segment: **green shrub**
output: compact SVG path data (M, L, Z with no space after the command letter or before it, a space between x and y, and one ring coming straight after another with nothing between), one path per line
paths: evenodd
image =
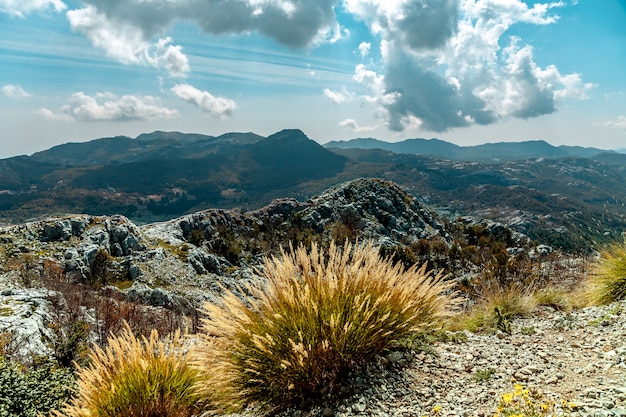
M23 369L17 364L0 357L0 417L35 417L40 414L47 414L51 411L59 409L70 397L75 384L73 375L69 369L59 368L50 363L40 364L35 368Z
M127 324L125 328L118 336L109 337L107 346L104 350L98 347L89 353L90 365L77 371L78 387L76 397L55 416L84 417L189 417L201 410L202 402L195 388L198 373L190 367L179 331L165 340L160 340L156 331L152 332L149 338L136 338Z
M626 244L621 243L617 243L609 246L602 251L599 260L592 266L587 284L586 298L590 304L599 305L608 304L626 298Z
M521 285L512 283L502 286L493 281L488 284L483 284L480 289L479 296L477 303L469 312L457 320L454 327L456 329L466 329L473 332L488 330L499 330L507 333L511 333L511 320L516 317L525 317L531 314L534 310L536 306L535 301L532 296L531 290Z
M266 260L262 269L263 280L241 292L249 294L242 299L226 291L221 302L205 305L204 342L198 349L197 364L205 376L204 392L213 395L215 402L225 408L240 409L248 405L264 407L280 407L296 402L306 402L318 398L321 392L332 392L351 369L381 353L394 342L415 332L440 326L442 319L450 314L456 304L456 298L449 294L453 282L446 282L440 274L434 277L423 268L413 267L406 270L387 259L381 259L372 245L353 245L347 242L342 250L332 242L327 254L314 243L309 252L303 247Z

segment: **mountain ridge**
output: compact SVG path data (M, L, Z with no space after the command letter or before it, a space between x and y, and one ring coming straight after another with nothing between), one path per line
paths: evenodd
M529 140L521 142L499 142L468 146L462 146L434 138L428 139L420 138L408 139L398 142L388 142L373 138L358 138L345 141L330 141L323 145L327 148L352 149L380 149L398 153L426 154L455 160L485 162L501 162L542 157L555 157L576 156L591 157L601 153L614 152L595 148L562 145L554 146L543 140Z
M249 133L228 133L218 136L156 131L138 136L139 140L127 137L103 138L82 144L65 144L37 154L0 160L0 222L13 223L57 213L85 213L95 215L122 214L141 224L168 219L207 208L251 210L257 209L277 198L293 198L304 201L333 186L353 179L376 177L391 181L412 192L421 201L447 213L490 219L512 227L518 232L568 250L589 250L601 242L619 238L626 227L626 155L613 152L598 152L594 148L554 147L543 141L531 141L534 151L519 152L519 143L512 148L501 144L489 145L499 152L500 161L461 160L433 155L391 152L387 150L354 148L341 149L322 146L298 129L285 129L267 137ZM441 145L460 152L468 150L439 140L430 140L429 145ZM484 158L490 148L469 148ZM563 155L581 153L595 156Z

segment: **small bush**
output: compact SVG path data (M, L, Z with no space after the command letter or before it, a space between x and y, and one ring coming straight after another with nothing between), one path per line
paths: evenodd
M626 298L626 244L620 243L611 245L601 252L599 260L592 266L587 284L586 298L590 304L599 305L608 304Z
M574 296L570 293L560 289L552 287L547 287L536 291L533 295L535 301L537 305L542 306L550 307L558 311L570 311L575 303Z
M59 412L55 412L55 416L84 417L148 417L152 416L165 417L188 417L198 413L202 404L195 388L198 373L190 367L179 332L175 333L165 340L159 340L158 333L154 330L149 337L136 338L128 325L119 336L112 336L104 350L98 347L89 353L90 363L88 367L80 368L77 373L78 385L76 397Z
M50 363L39 364L36 368L29 368L23 369L16 363L7 360L0 356L0 417L35 417L60 408L70 398L74 384L73 374L69 369L59 368Z
M214 396L217 403L227 410L229 404L240 409L247 405L276 407L318 399L321 391L332 392L351 369L381 353L394 342L415 332L438 326L456 304L456 299L448 294L454 282L446 282L440 274L434 277L423 268L413 267L406 270L387 259L381 259L372 245L353 245L347 242L342 250L332 242L327 254L314 243L309 252L302 246L277 258L266 259L262 271L265 279L247 289L249 295L242 299L227 291L220 303L206 304L205 311L208 317L204 322L204 344L198 351L197 363L205 375L204 391Z
M525 317L531 314L535 307L535 302L531 295L531 290L518 284L509 284L502 286L493 283L490 285L482 285L476 306L457 321L454 327L468 330L474 332L488 330L499 330L507 333L511 333L511 320L516 317Z

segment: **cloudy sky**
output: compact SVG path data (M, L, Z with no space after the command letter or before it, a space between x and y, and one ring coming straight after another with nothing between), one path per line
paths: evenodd
M118 135L132 136L156 130L192 132L216 135L232 131L252 131L266 136L284 128L299 128L318 142L359 137L374 137L390 141L419 137L436 137L463 145L491 142L543 139L553 144L592 146L608 149L626 147L626 0L567 0L548 2L513 0L0 0L0 157L27 154L61 143Z

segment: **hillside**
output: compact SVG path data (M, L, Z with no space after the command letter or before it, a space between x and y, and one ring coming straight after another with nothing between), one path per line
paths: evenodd
M323 147L295 128L278 132L266 138L250 133L229 133L217 137L175 132L152 132L133 139L125 137L105 138L83 143L69 143L31 155L0 160L0 222L15 223L56 214L83 213L94 215L122 214L139 223L158 221L209 208L252 210L262 207L277 198L287 197L304 201L336 184L358 178L377 177L393 181L411 192L421 201L451 216L473 216L495 220L535 239L571 251L587 251L603 242L619 239L626 226L624 203L626 199L626 155L601 151L593 148L553 147L541 140L515 144L491 144L478 147L460 147L443 141L416 139L393 145L403 154L381 149L362 149L381 145L377 140L354 140L346 144L361 143L363 148L346 149ZM412 153L418 148L433 154L444 153L447 157Z
M101 344L111 332L118 332L127 319L138 333L157 329L162 334L183 327L197 331L199 306L206 301L216 301L225 288L237 292L255 277L264 256L278 254L290 244L328 244L329 240L373 241L381 254L406 265L427 262L430 268L443 269L470 301L472 288L485 280L553 285L563 288L576 284L586 270L586 260L548 252L503 225L478 219L442 217L394 183L377 179L360 179L337 185L305 202L281 198L260 209L246 213L213 209L194 213L164 222L138 226L121 216L68 215L0 228L0 333L4 335L3 354L12 361L32 362L34 355L52 357L69 367L72 357L62 356L68 339L76 350L81 343ZM623 344L625 302L567 312L541 306L531 317L510 319L507 332L441 332L440 340L390 347L381 357L350 374L332 395L325 395L321 406L284 410L279 416L294 416L431 415L435 406L441 407L441 416L491 415L503 393L514 391L513 380L560 404L560 398L575 404L577 415L626 415L626 390L622 378L626 356ZM89 334L76 333L77 324L89 329ZM239 416L255 417L253 412Z
M551 158L571 156L590 157L607 152L600 149L575 146L553 146L542 140L518 142L510 142L490 143L472 146L460 146L437 139L409 139L393 143L371 138L360 138L346 141L330 141L324 145L329 149L379 149L401 154L415 154L435 156L448 159L471 162L492 163L500 163L510 161L546 157Z
M245 213L215 209L200 211L167 221L138 226L121 215L105 216L76 215L57 217L0 228L0 304L8 308L0 316L0 332L8 328L17 330L25 342L15 347L17 355L26 355L30 352L49 353L50 348L44 341L55 337L47 323L55 321L50 298L61 295L66 298L56 309L77 309L62 316L94 321L90 307L98 314L118 314L118 320L129 312L116 312L121 301L136 304L136 314L158 314L175 323L198 319L194 312L204 301L215 299L224 288L235 289L253 277L264 256L276 255L291 245L328 245L330 241L372 241L383 255L408 266L428 262L429 267L444 270L451 279L468 280L487 268L504 279L509 274L507 266L510 259L516 259L526 269L555 255L539 253L528 239L499 224L468 219L451 220L440 216L394 183L377 179L360 179L337 185L306 202L289 199L279 199L258 210ZM95 337L106 337L112 324L105 321L94 323L99 332ZM92 305L92 296L104 300L110 310L100 311L102 304ZM4 300L16 296L22 303ZM13 313L31 309L30 314Z

